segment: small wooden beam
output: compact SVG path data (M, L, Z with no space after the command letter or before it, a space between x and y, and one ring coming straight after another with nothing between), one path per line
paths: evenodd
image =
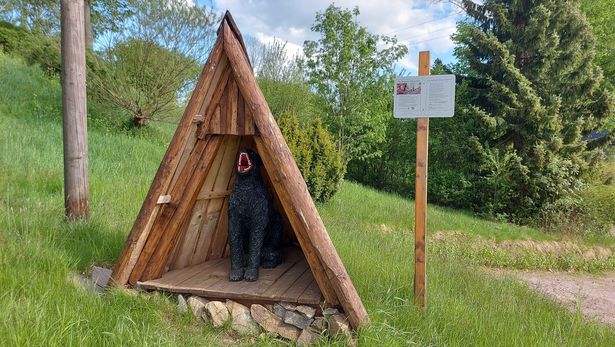
M171 195L162 195L158 197L157 204L165 204L170 202L171 200Z
M195 123L202 123L204 120L204 116L199 114L198 114L194 116L192 122Z
M233 191L229 190L224 190L226 191L208 192L202 192L197 198L197 200L211 199L222 198L228 197L231 193Z

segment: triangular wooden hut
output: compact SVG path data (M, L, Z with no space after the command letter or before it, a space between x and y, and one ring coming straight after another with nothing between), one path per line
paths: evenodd
M228 11L218 30L218 37L168 149L160 166L112 275L117 285L138 284L145 288L195 294L210 298L226 298L244 302L292 302L316 306L341 307L355 328L367 322L367 313L329 237L307 189L305 182L257 84L241 35ZM299 246L287 250L285 262L274 269L261 269L260 279L255 282L228 282L227 211L228 199L234 176L235 161L240 147L251 147L258 152L264 163L262 175L274 198L274 205L283 217L287 231L286 237Z

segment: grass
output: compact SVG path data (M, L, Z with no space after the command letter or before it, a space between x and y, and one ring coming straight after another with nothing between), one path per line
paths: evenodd
M57 81L44 76L37 68L27 67L17 60L0 55L0 192L0 341L5 345L85 346L200 345L217 345L225 331L217 331L175 311L173 300L163 295L133 295L121 290L114 290L101 296L89 293L66 280L72 272L86 272L92 264L110 265L116 260L161 158L172 130L161 128L154 139L125 132L111 130L94 122L89 131L90 179L90 219L88 223L65 223L63 216L62 175L62 129L60 121L60 90ZM318 208L332 238L372 319L372 325L359 334L359 344L369 346L444 345L459 346L476 345L545 346L578 345L615 346L615 331L570 313L512 280L490 277L460 257L431 256L429 268L429 308L425 314L416 310L411 302L412 292L412 201L345 182L334 199ZM500 240L515 239L557 240L530 228L481 220L462 212L432 206L429 212L429 231L460 231ZM243 344L277 345L282 343L267 337L238 341Z

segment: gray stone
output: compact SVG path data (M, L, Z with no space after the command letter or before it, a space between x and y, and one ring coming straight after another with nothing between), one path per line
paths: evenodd
M311 328L307 328L302 330L296 342L298 346L308 346L314 344L319 340L320 336L318 332Z
M294 311L296 309L296 305L289 303L285 302L281 302L280 305L286 310Z
M92 273L91 277L96 286L96 291L100 293L104 292L106 289L112 273L112 270L96 266L92 266Z
M231 328L238 333L242 335L256 335L260 332L259 325L252 319L250 311L247 307L231 300L226 300L226 307L230 312L232 317L232 321Z
M334 308L327 308L322 311L325 317L333 315L338 314L340 313L338 309Z
M205 315L211 322L214 328L222 327L226 321L230 318L229 312L225 304L219 301L210 301L205 305L204 310Z
M251 307L252 318L265 330L269 332L275 333L294 342L299 336L300 330L294 326L284 323L281 318L274 314L263 306L258 304L253 304Z
M342 335L349 337L347 338L352 338L351 331L350 327L347 320L345 316L341 314L336 314L328 317L328 321L329 333L331 336Z
M309 306L302 305L295 307L295 311L300 313L310 319L314 318L316 311L315 309Z
M205 299L197 296L192 296L187 299L187 303L190 308L191 308L193 315L197 318L201 318L203 314L205 305L205 304L209 301Z
M323 317L316 317L311 325L312 329L313 328L320 333L325 332L323 331L327 330L327 322L325 318Z
M273 313L283 319L287 311L281 304L277 303L273 305Z
M182 294L179 294L177 298L178 302L177 309L178 312L182 314L186 313L188 310L188 305L186 300Z
M308 318L302 314L294 311L291 311L287 310L285 315L284 318L284 322L288 324L291 324L301 329L305 329L307 327L312 323L313 319Z

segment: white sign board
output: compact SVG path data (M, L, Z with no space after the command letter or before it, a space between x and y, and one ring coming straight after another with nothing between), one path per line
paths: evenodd
M455 95L455 75L435 75L431 76L420 76L398 77L395 82L394 97L394 118L400 118L439 117L451 117L454 115Z

